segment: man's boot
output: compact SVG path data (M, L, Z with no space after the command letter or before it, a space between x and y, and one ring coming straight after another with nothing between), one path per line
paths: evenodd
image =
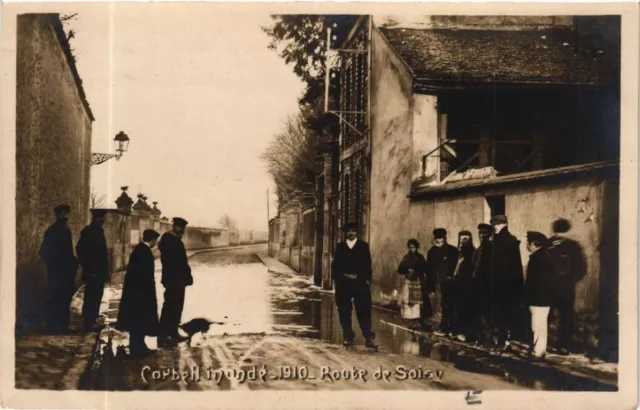
M375 335L376 336L374 332L371 332L369 337L366 338L365 345L366 348L375 349L377 349L379 346L373 342L373 339L375 339Z

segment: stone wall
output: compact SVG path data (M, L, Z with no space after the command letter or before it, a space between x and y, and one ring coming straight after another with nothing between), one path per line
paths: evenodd
M616 177L594 177L570 182L543 183L515 186L503 189L500 193L504 198L506 214L509 220L509 229L520 241L522 263L526 270L529 254L526 248L526 232L532 230L551 235L551 223L560 217L568 219L573 225L567 236L581 243L587 258L588 270L584 279L576 285L576 310L580 329L575 335L579 344L588 350L600 349L604 356L613 357L616 353L618 327L617 320L618 298L618 227L619 183ZM457 235L462 230L470 230L473 234L474 245L478 245L477 224L488 221L492 214L484 195L496 194L488 191L461 191L457 193L412 201L407 219L410 228L402 234L396 234L395 246L377 250L373 260L384 260L384 264L378 263L374 268L373 298L378 303L394 303L393 292L398 277L396 269L404 253L407 239L414 236L421 244L421 252L425 253L432 245L432 230L438 226L447 229L450 243L457 247ZM377 228L388 231L385 237L391 238L399 231L388 224ZM553 328L550 335L553 341L554 333Z
M110 272L113 273L124 270L128 264L130 255L133 247L131 243L131 215L125 212L113 209L109 209L105 221L104 228L110 262Z
M53 208L62 203L68 203L72 208L69 222L75 246L80 231L89 221L91 134L93 118L79 83L75 67L69 56L68 46L57 15L32 15L18 15L17 36L16 164L16 191L17 315L17 328L31 328L39 323L39 314L43 300L46 281L46 271L38 253L45 230L54 222Z
M279 215L269 222L268 245L270 256L277 259L307 277L313 277L315 268L316 250L316 210L312 206L303 208L297 204L281 207Z

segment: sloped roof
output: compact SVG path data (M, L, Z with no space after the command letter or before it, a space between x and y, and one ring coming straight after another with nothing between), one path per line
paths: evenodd
M619 69L613 56L608 56L606 51L579 45L577 32L570 28L555 28L531 30L479 30L457 29L424 29L377 27L402 59L406 62L416 80L441 80L552 83L598 84L616 82Z

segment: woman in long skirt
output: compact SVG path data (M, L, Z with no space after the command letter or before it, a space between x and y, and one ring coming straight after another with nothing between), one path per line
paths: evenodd
M418 252L419 246L419 242L415 239L410 239L407 244L408 248L408 252L403 258L398 268L398 273L404 278L401 297L401 315L411 329L415 329L420 326L421 310L423 299L420 278L420 273L424 266L425 260L424 256Z

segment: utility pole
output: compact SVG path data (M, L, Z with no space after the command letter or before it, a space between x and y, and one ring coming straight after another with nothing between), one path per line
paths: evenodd
M267 218L268 226L266 227L269 227L270 218L269 203L269 189L267 189Z

